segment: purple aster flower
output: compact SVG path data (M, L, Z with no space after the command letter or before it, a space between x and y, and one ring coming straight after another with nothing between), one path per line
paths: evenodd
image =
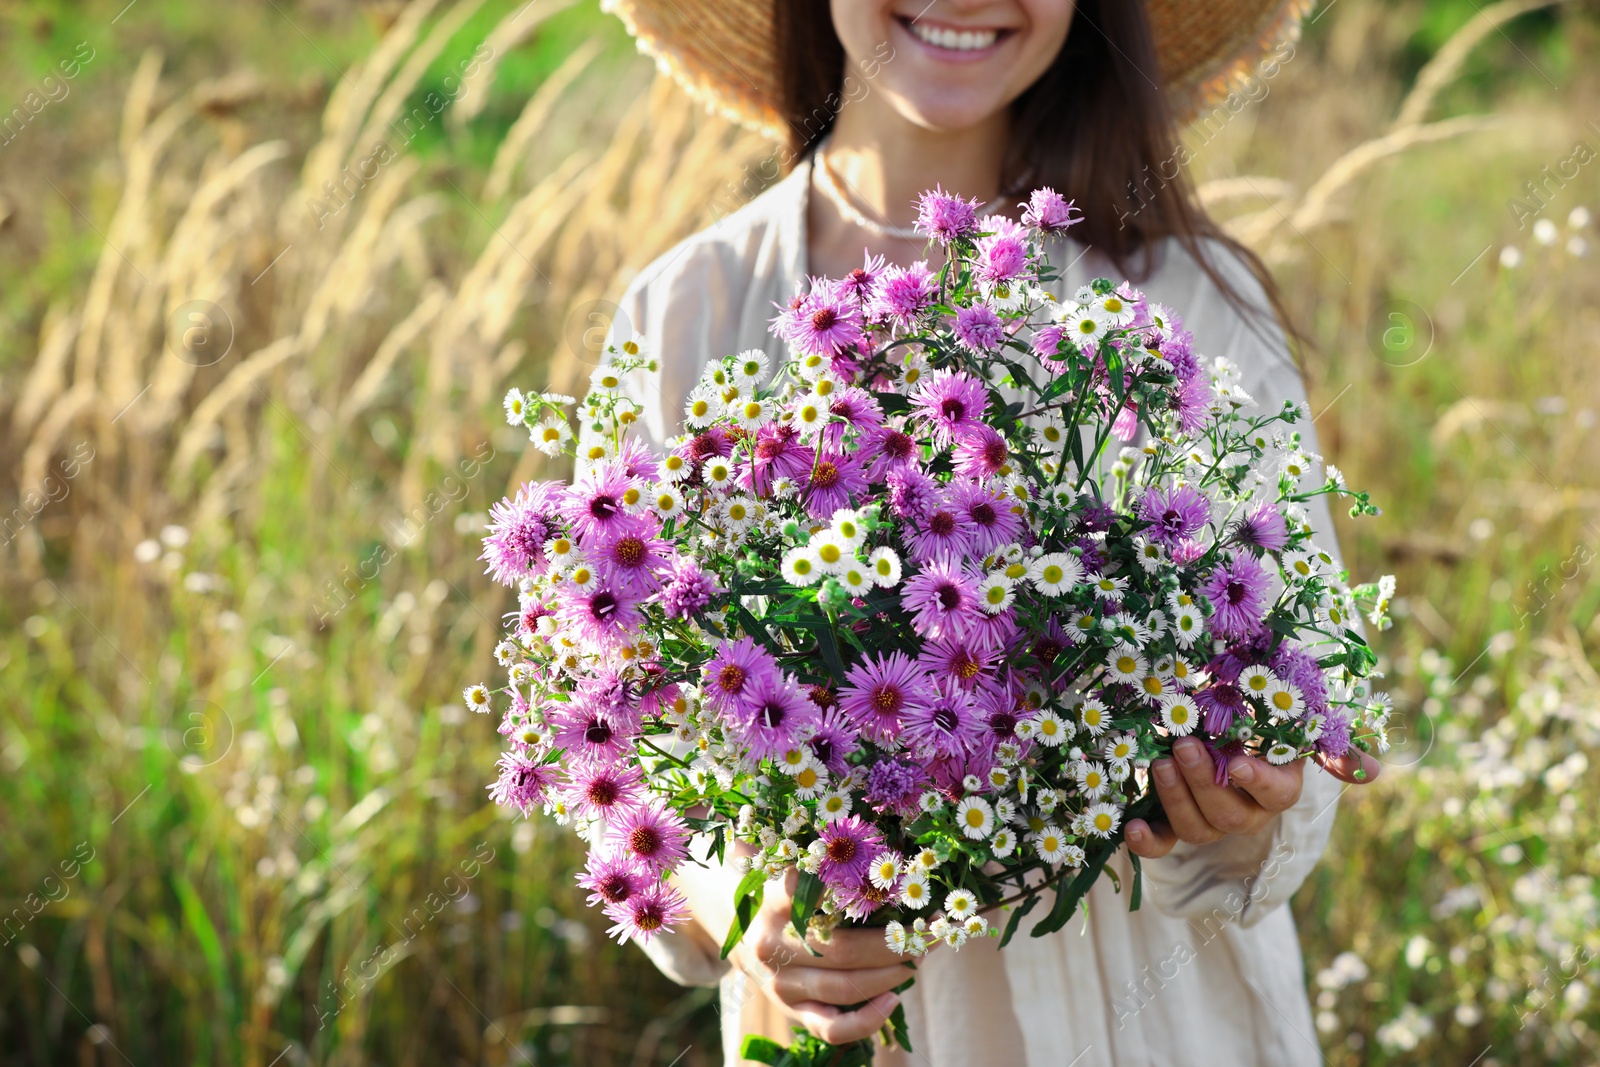
M1248 712L1242 693L1234 685L1225 683L1210 686L1197 692L1194 698L1203 711L1203 727L1207 733L1218 736L1229 730L1237 717Z
M1001 546L1017 541L1023 534L1025 527L1022 519L1012 508L1012 500L997 489L975 483L957 484L950 486L951 503L958 514L958 525L965 530L971 555L979 556L986 555Z
M676 453L692 464L698 464L713 457L726 458L732 454L733 442L723 428L714 426L697 434L678 449Z
M919 654L917 662L919 668L935 679L942 679L953 683L968 691L974 690L998 660L998 651L975 641L952 638L927 642Z
M988 353L998 348L1004 336L1004 325L994 310L987 305L981 303L959 309L955 317L953 329L958 341L966 348L977 353Z
M626 477L643 482L652 482L660 479L660 461L646 442L630 435L624 439L619 453L613 462Z
M811 292L800 305L779 316L774 328L800 353L832 356L849 353L863 336L860 304L851 296L839 294L819 279L813 279Z
M1197 590L1211 602L1213 613L1209 621L1209 628L1223 639L1235 640L1250 637L1260 629L1266 608L1271 582L1270 574L1255 558L1242 554L1218 566Z
M1064 325L1051 323L1043 326L1034 331L1031 342L1031 349L1034 355L1043 362L1047 369L1057 373L1066 368L1066 356L1072 351ZM1069 347L1063 352L1064 340Z
M894 325L904 328L910 327L920 313L931 307L938 293L938 278L925 261L919 261L904 268L892 267L885 271L879 283L871 312L874 317L887 320Z
M748 636L721 645L703 670L705 696L714 710L731 712L742 716L750 713L754 707L754 691L763 684L777 680L780 674L772 655Z
M594 849L588 853L585 870L576 877L580 886L591 891L587 901L590 906L598 904L609 905L621 903L647 888L651 881L649 874L627 856L606 850Z
M1191 436L1200 433L1210 421L1213 395L1211 383L1206 376L1197 374L1181 381L1168 395L1168 408L1177 414L1180 431Z
M836 887L835 898L842 914L848 919L856 923L864 922L880 908L897 903L895 885L887 889L880 889L868 879L864 879L857 887Z
M1342 757L1348 753L1351 747L1350 738L1350 723L1343 709L1330 709L1325 720L1322 732L1314 743L1315 748L1324 755L1336 759Z
M1231 532L1231 540L1239 544L1265 551L1281 551L1288 543L1288 533L1284 517L1275 505L1261 501L1250 512L1236 522Z
M612 817L615 813L637 805L642 801L643 791L640 786L642 775L638 768L624 765L607 765L580 770L571 780L565 793L569 806L579 814L589 817Z
M1163 489L1152 486L1146 490L1140 502L1140 516L1150 524L1146 532L1154 540L1168 546L1192 536L1204 527L1211 517L1212 509L1210 501L1196 489L1186 484Z
M594 650L612 650L631 643L635 630L643 618L637 599L621 588L601 588L582 595L567 595L558 613L562 621L575 627L584 644Z
M1008 219L1001 217L991 221L992 231L977 240L973 268L978 281L991 284L1009 281L1022 273L1027 264L1027 251L1026 234L1022 227Z
M803 485L807 513L815 519L828 520L836 510L850 506L852 496L864 494L869 486L860 459L854 454L818 449L816 461Z
M981 382L967 374L945 370L935 370L926 376L912 397L912 413L926 421L936 444L942 448L950 444L954 435L982 424L988 405L988 396Z
M861 733L882 743L893 742L898 736L903 716L909 709L927 701L932 694L922 672L910 658L899 652L891 652L886 655L871 655L848 672L845 685L840 690L840 708Z
M852 270L835 282L835 291L841 295L853 296L862 303L871 303L876 291L877 285L885 270L885 258L881 256L873 256L868 250L865 255L863 266Z
M1137 434L1138 428L1137 408L1131 398L1119 411L1113 423L1111 433L1119 440L1125 442L1131 441Z
M977 576L964 570L960 564L947 557L933 560L924 565L921 571L904 582L900 596L901 606L913 616L913 626L923 638L936 639L948 636L958 638L966 634L982 613L977 590Z
M526 813L535 805L545 801L550 790L556 783L557 768L549 765L539 765L526 757L510 752L504 752L498 762L499 775L496 781L487 788L491 799L497 806L514 807Z
M607 932L625 944L630 938L647 945L654 937L687 920L690 916L687 900L679 890L669 884L657 884L643 889L621 902L606 906L605 913L616 923Z
M858 454L867 465L867 477L870 483L884 482L891 471L917 466L918 448L916 440L900 429L884 425L879 425L861 437Z
M876 812L908 815L916 811L918 798L927 783L927 775L916 765L891 759L883 759L873 764L868 770L863 798Z
M935 190L923 192L919 199L919 214L915 227L927 236L946 244L970 235L977 231L977 210L980 204L975 200L968 200L946 192L936 186Z
M810 472L813 455L811 449L801 442L794 427L786 423L770 422L758 429L748 461L739 463L737 477L740 484L759 497L770 496L773 481L779 478L786 478L796 482L804 480Z
M592 469L572 487L567 496L565 511L575 537L581 542L629 519L624 502L628 489L637 488L637 484L613 461Z
M1013 610L1009 610L993 615L981 611L967 635L967 640L979 647L986 649L1004 651L1011 648L1015 645L1020 632Z
M1059 234L1081 221L1082 217L1073 217L1074 204L1049 187L1042 187L1033 192L1022 214L1022 221L1025 226L1034 227L1051 234Z
M829 399L829 411L834 418L822 428L820 440L823 446L833 450L843 450L846 432L862 434L876 430L882 425L883 417L881 407L873 395L860 387L845 385L835 390Z
M670 870L687 858L689 834L687 825L682 818L656 798L647 802L613 812L606 829L605 846L617 854L626 856L652 874L657 876Z
M593 708L569 704L550 708L548 717L552 732L552 743L556 748L564 750L574 768L583 768L609 766L621 758L630 748L626 733Z
M849 772L848 757L859 749L859 736L852 722L842 708L819 705L820 714L816 721L815 732L807 743L816 759L825 766L835 777ZM811 694L812 703L817 704L815 690Z
M890 507L895 516L904 519L919 519L940 502L942 495L938 483L921 471L914 463L891 468L885 477Z
M973 551L971 531L963 525L964 511L947 493L946 498L930 500L921 516L913 518L911 526L902 530L914 562L924 563L940 558L963 558Z
M629 514L599 531L585 542L584 549L601 576L602 583L635 596L645 596L658 590L662 582L657 572L669 563L671 546L659 538L660 520L649 514Z
M519 579L544 564L543 544L558 531L555 514L564 492L553 485L524 483L513 499L502 500L491 507L489 528L479 559L488 564L487 573L504 585L515 585Z
M866 879L873 859L883 847L883 838L874 826L857 815L824 824L819 835L824 847L817 874L828 886L856 888Z
M705 572L692 557L680 556L672 561L666 583L657 598L660 602L667 616L674 619L687 619L706 608L716 596L723 592L712 575Z
M797 744L802 726L814 724L818 716L817 709L788 678L762 678L751 691L747 700L741 702L733 727L753 759L774 759Z
M915 706L905 715L902 733L905 746L921 758L955 759L964 757L982 742L985 726L969 694L952 681L936 680L933 686L933 697L927 703Z

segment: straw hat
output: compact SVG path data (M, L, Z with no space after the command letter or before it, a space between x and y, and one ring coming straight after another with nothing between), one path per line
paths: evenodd
M603 0L603 7L621 18L641 50L655 57L660 67L703 104L746 126L780 139L784 127L778 111L777 63L772 55L773 0ZM1298 39L1301 21L1315 0L1145 0L1162 72L1177 115L1185 122L1219 101L1253 73L1256 63L1284 42Z

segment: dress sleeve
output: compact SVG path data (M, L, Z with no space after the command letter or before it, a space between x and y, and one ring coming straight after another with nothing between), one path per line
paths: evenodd
M1298 802L1256 835L1232 835L1208 845L1178 844L1168 856L1143 864L1151 900L1162 912L1189 919L1212 916L1220 909L1245 928L1252 925L1292 896L1318 862L1327 843L1343 784L1308 760L1303 791ZM1282 331L1266 311L1250 318L1233 307L1204 273L1194 266L1191 293L1173 308L1195 334L1197 352L1207 359L1224 356L1239 368L1242 386L1263 413L1277 409L1286 400L1296 403L1304 414L1292 427L1300 433L1304 452L1319 451L1303 379L1289 352ZM1215 265L1253 307L1268 308L1264 292L1242 262L1230 252L1216 245ZM1333 520L1324 496L1313 498L1308 509L1317 544L1339 558Z

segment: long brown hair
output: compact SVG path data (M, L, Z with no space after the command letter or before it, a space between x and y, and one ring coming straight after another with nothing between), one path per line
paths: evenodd
M1142 0L1078 0L1066 42L1048 70L1013 103L1011 137L1001 173L1001 188L1008 194L1047 184L1078 204L1084 220L1071 231L1074 239L1100 250L1127 279L1141 282L1157 268L1163 238L1174 238L1196 261L1232 305L1253 320L1269 312L1291 337L1296 335L1272 278L1258 256L1222 231L1199 204L1183 163L1176 120L1161 82L1153 39ZM775 0L775 51L780 63L780 106L789 134L791 159L798 160L812 152L832 125L845 89L845 53L832 24L828 0ZM1209 243L1215 242L1238 257L1259 282L1270 306L1264 309L1250 300L1217 268Z

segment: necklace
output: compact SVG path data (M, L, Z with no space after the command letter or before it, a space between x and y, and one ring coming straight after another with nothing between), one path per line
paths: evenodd
M813 169L819 188L847 221L860 228L878 236L904 240L922 240L924 235L913 227L899 227L880 222L867 216L854 205L828 162L826 152L828 147L825 143L818 148L815 156L816 164ZM979 210L978 217L987 216L997 209L1000 203L998 199Z

